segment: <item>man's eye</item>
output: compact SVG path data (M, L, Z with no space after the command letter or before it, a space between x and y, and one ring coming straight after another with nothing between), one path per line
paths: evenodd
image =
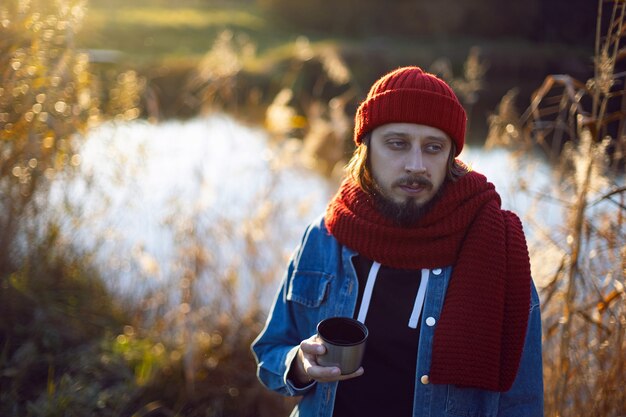
M401 140L391 140L387 142L388 146L393 149L401 149L405 147L406 146L406 142Z
M442 145L438 144L432 144L426 146L426 150L427 152L436 153L442 151L443 147Z

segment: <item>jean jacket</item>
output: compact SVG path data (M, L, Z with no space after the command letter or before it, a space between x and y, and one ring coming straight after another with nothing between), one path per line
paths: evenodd
M296 388L287 377L290 366L296 355L299 343L316 333L316 325L322 319L333 316L353 317L358 291L358 282L352 260L356 253L338 242L326 229L322 218L307 228L301 243L292 257L263 330L251 346L258 365L257 376L266 387L287 396L303 396L291 415L303 417L332 417L337 382L327 383L314 382L303 388ZM520 367L512 388L506 392L493 392L479 389L429 383L428 376L431 360L433 337L442 308L452 268L448 266L430 270L421 320L413 411L413 417L450 417L454 416L475 417L543 417L543 387L541 341L541 326L539 300L535 287L531 285L531 298L527 333Z

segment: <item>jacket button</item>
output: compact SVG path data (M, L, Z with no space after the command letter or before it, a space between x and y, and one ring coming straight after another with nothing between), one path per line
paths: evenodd
M434 326L436 322L435 318L431 317L428 317L425 322L430 327Z
M425 385L429 384L429 376L427 375L422 375L420 379L421 383Z
M442 273L442 269L438 268L433 270L432 271L434 275L440 275Z

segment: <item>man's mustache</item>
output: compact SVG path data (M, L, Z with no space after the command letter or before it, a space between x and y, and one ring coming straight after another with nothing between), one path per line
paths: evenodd
M418 186L429 189L433 189L433 184L427 177L419 175L415 175L411 176L407 176L400 179L395 182L394 185L399 186L407 186L411 187Z

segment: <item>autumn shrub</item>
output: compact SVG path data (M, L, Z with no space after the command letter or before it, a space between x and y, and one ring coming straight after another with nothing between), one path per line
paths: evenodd
M87 409L107 408L112 402L105 399L112 381L117 381L119 393L129 391L123 368L103 366L96 352L100 337L123 324L124 316L102 282L89 254L78 250L60 233L63 223L79 227L81 220L68 205L65 213L54 213L48 209L52 200L50 192L53 181L70 175L81 162L79 150L82 134L104 118L122 117L130 120L138 115L137 103L141 88L140 83L129 85L125 74L105 90L90 67L88 54L75 49L74 40L85 12L85 1L74 0L50 2L9 0L0 6L0 311L3 318L0 325L0 415L11 416L87 415ZM96 381L88 378L90 372L109 375Z
M119 74L110 87L105 89L90 67L88 54L75 49L74 38L80 27L85 10L85 2L81 0L67 0L54 2L9 0L0 7L0 145L0 192L3 197L0 203L0 274L5 277L15 266L15 260L20 258L20 246L15 244L20 227L25 227L29 220L46 208L47 201L45 195L51 180L67 173L80 164L81 159L78 149L82 133L105 117L131 120L139 116L138 107L142 85L132 72Z
M89 54L76 48L74 42L86 10L84 1L12 1L0 4L0 315L0 416L132 416L136 415L237 416L274 416L287 409L285 400L267 392L257 382L249 346L264 319L254 293L248 306L236 301L233 287L243 267L220 272L210 261L218 244L204 247L194 236L193 228L182 227L179 240L190 244L181 246L181 275L170 285L138 300L111 292L94 254L72 239L88 219L68 186L82 165L81 150L87 132L104 120L130 121L140 116L144 80L133 71L119 72L103 71L89 61ZM261 272L271 274L259 261L256 237L263 224L251 214L247 231L248 274ZM196 293L199 277L216 286L205 293L222 295L205 306ZM82 177L86 194L102 192L91 187L97 182ZM204 238L211 237L216 227L230 227L223 221L201 232ZM209 76L203 87L208 88L215 81Z

